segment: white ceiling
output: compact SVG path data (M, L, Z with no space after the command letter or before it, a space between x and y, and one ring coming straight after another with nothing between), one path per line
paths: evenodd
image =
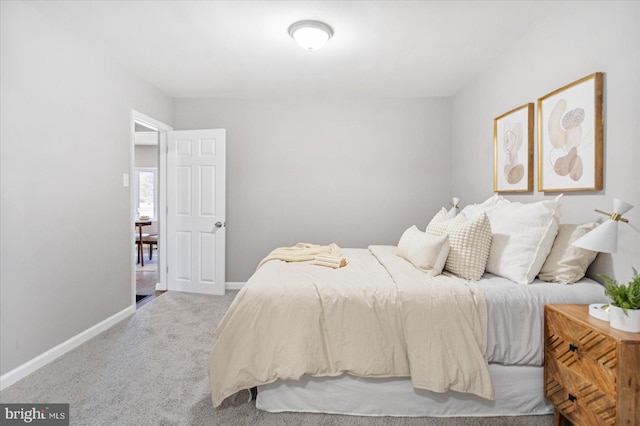
M554 1L122 1L95 1L42 1L28 2L44 14L84 40L93 48L113 58L122 65L174 98L189 97L257 98L268 97L349 96L416 97L453 95L487 67L490 62L560 5ZM322 20L334 28L334 36L321 50L310 52L303 50L289 37L287 30L290 24L301 19Z

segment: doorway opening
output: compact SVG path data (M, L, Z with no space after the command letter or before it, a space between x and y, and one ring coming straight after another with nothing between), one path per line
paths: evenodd
M135 251L133 255L135 259L136 283L136 305L140 306L155 297L163 292L155 289L159 281L158 266L158 230L160 225L158 213L159 187L158 173L159 159L159 150L158 146L159 134L157 130L150 128L136 121L134 139L134 168L132 192L134 196L135 222Z
M132 232L131 247L132 281L132 303L139 308L166 291L166 275L162 269L166 267L163 244L166 225L164 204L165 197L163 177L166 169L165 140L170 127L136 111L132 111L131 132L130 199Z
M157 254L157 282L154 289L161 292L168 290L223 295L226 287L225 276L226 221L225 217L226 141L226 129L207 129L175 131L170 127L132 109L131 120L130 171L124 179L126 187L131 182L139 187L139 192L134 185L130 193L131 249L131 295L132 305L136 304L136 267L140 256L140 267L144 261L142 257ZM141 165L136 172L136 133L152 133L148 138L157 140L158 163L155 171ZM151 216L157 212L157 241L153 241L155 247L149 247L147 239L153 232ZM148 182L157 181L157 195L144 195L144 179Z

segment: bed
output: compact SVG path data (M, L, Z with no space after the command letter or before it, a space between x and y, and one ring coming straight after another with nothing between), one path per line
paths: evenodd
M469 211L454 223L457 230L464 221L464 235L472 234L472 241L459 241L448 219L434 217L427 228L431 230L430 245L439 225L448 222L447 237L426 248L436 254L429 266L411 260L412 255L400 255L406 231L397 246L370 246L365 249L344 249L340 253L349 263L334 269L304 261L289 262L272 258L261 266L240 291L216 331L217 341L208 367L214 406L239 390L258 387L257 408L273 412L296 411L385 416L490 416L548 414L553 410L543 397L543 305L550 303L588 303L607 302L602 285L587 278L575 279L570 286L533 279L523 284L530 272L513 269L524 249L504 246L496 223L489 246L474 230L487 228L490 216L500 216L475 205L476 211ZM554 242L560 239L558 222L536 233L525 214L515 215L527 223L526 235L541 235L551 242L533 241L534 262L535 276L542 271L545 259L553 255ZM503 275L487 272L493 247L499 250L500 260L493 267L506 259L508 267L496 269ZM478 273L476 254L485 250L480 277L464 276ZM508 243L521 241L511 232Z
M292 411L379 416L426 416L449 417L537 415L553 413L553 407L544 399L543 382L543 315L542 306L547 303L594 303L606 301L602 285L586 277L568 287L536 280L530 286L522 286L504 278L486 273L478 283L485 292L488 310L487 339L487 354L490 375L496 391L495 400L489 400L472 395L453 391L443 393L431 392L414 388L408 378L368 379L345 374L335 378L318 378L305 376L299 380L282 380L259 386L256 406L260 409L272 412Z

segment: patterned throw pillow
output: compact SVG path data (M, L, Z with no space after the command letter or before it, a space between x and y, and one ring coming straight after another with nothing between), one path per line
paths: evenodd
M444 268L464 279L477 280L484 274L491 247L492 235L490 223L486 214L482 213L470 221L463 212L454 218L450 218L445 208L436 214L427 227L426 232L436 235L448 234L450 245L449 254Z

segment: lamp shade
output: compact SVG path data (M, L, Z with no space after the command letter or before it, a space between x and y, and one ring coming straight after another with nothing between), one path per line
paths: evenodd
M634 206L622 200L615 198L614 199L614 204L613 211L615 214L622 215L631 210Z
M459 205L460 199L454 196L453 201L451 204L453 206L448 212L449 217L454 218L452 217L456 217L459 211Z
M608 253L616 253L618 241L618 223L621 221L628 222L621 216L634 207L632 205L619 199L614 198L613 214L606 213L596 210L611 217L599 226L573 242L574 246L594 251Z
M611 219L609 219L580 238L574 241L573 245L581 248L598 252L611 253L617 253L618 231L618 222Z

